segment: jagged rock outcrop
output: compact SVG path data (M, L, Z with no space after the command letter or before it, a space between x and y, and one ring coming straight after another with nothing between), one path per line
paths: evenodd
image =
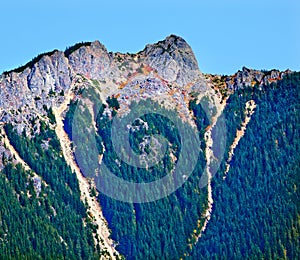
M293 71L287 70L283 72L282 72L278 70L264 71L255 70L244 67L235 74L232 76L227 77L225 80L227 87L231 90L235 90L246 87L253 86L257 84L259 85L268 84L281 79L286 75L292 72Z
M145 63L156 70L161 77L170 82L175 82L181 85L185 85L191 82L196 80L199 75L201 75L199 70L197 61L191 48L184 39L174 35L171 35L164 40L157 43L158 44L147 45L145 49L141 52L145 57Z

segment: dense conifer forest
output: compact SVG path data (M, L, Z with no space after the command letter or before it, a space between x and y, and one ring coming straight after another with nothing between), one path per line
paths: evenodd
M100 254L100 249L95 250L92 233L93 226L87 215L85 205L81 202L78 182L76 176L70 169L63 158L59 143L53 130L49 129L44 125L40 134L32 139L19 135L13 130L11 125L6 125L6 131L12 144L33 171L42 178L41 191L37 191L33 183L33 173L25 171L19 163L15 166L8 162L6 166L0 175L0 191L1 195L0 210L0 259L7 259L85 259L97 259ZM46 149L41 144L49 139L49 145ZM87 219L88 226L84 226L83 219Z
M213 194L215 202L214 204L212 218L204 234L192 252L193 259L298 259L300 255L299 234L300 223L299 218L300 207L299 186L299 148L300 143L299 138L300 122L299 113L300 73L294 73L275 83L261 87L247 88L238 91L230 96L225 112L228 130L229 145L234 137L236 128L244 118L243 108L248 100L255 100L257 106L245 134L235 151L229 174L224 182L222 179L225 168L223 164L214 180Z

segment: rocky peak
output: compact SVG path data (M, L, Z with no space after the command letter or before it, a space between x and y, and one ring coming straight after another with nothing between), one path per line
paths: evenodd
M170 35L163 40L153 44L148 44L143 51L147 56L150 56L155 54L155 50L160 49L161 49L170 54L171 54L176 51L181 49L182 51L186 50L192 53L191 47L190 47L184 39L178 36L174 35Z
M201 74L199 70L197 61L193 52L191 48L185 40L180 37L173 35L169 35L166 39L155 44L147 45L141 53L145 58L145 63L156 70L161 77L170 82L175 82L180 85L185 85L192 81L196 80L199 75Z

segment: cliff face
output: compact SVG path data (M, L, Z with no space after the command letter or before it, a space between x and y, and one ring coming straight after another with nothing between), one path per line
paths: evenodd
M199 69L194 55L190 47L182 38L172 35L162 41L152 45L147 45L145 49L138 54L130 55L115 53L109 53L103 45L97 41L88 44L84 44L70 53L58 51L43 55L37 59L35 63L25 66L21 72L17 70L4 73L0 79L0 96L1 122L11 122L17 125L18 131L21 132L27 124L26 122L36 114L43 116L47 115L45 107L49 108L61 103L64 99L63 94L69 90L75 83L77 77L80 76L101 82L106 82L110 89L116 89L137 77L153 77L153 75L166 83L182 87L192 82L203 80L203 76Z

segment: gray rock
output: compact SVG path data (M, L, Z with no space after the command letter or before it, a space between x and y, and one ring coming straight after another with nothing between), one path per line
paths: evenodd
M190 94L194 92L205 92L210 85L198 68L198 64L191 48L185 40L173 34L164 40L155 44L147 45L144 50L136 54L130 54L108 53L106 48L98 41L83 45L66 56L65 52L57 51L39 56L35 61L20 69L6 73L0 76L0 103L1 121L5 123L9 122L17 126L18 132L22 132L25 128L29 133L31 126L28 120L39 116L46 117L47 113L44 108L49 108L62 102L64 98L60 93L66 93L72 85L77 87L76 94L80 88L85 88L91 83L83 83L89 79L96 82L106 95L127 85L124 91L132 92L129 88L136 79L149 85L144 93L140 88L133 93L136 98L142 92L147 96L153 97L167 93L170 87L174 87ZM268 72L249 69L245 67L234 75L226 78L225 82L228 89L234 90L255 84L265 84L281 78L291 71L280 72L276 70ZM151 72L144 72L145 64ZM122 93L125 101L128 93ZM36 126L40 125L37 119ZM187 86L186 90L181 89Z
M199 70L197 61L191 48L184 39L177 36L171 35L164 40L152 45L147 45L145 49L141 53L144 57L144 62L151 67L157 70L158 74L164 79L170 82L176 83L182 86L187 84L192 81L194 81L202 74Z

